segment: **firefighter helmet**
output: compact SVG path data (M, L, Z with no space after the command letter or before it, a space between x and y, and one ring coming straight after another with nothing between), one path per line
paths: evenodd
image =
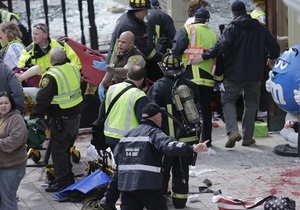
M151 5L150 0L129 0L129 2L130 10L134 10L149 9L151 8Z
M165 76L172 76L174 77L182 74L185 70L185 68L183 64L179 55L170 51L163 55L162 61L158 63L159 66L163 72Z

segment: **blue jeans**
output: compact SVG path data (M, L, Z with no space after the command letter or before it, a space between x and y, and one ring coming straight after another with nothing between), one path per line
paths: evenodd
M20 183L25 174L26 169L26 165L22 165L22 166L16 169L6 170L0 170L0 210L17 210L18 208L16 196L17 191Z

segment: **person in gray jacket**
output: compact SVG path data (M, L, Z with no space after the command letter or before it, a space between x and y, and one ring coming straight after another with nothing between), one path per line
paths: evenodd
M14 100L10 94L6 92L1 92L0 95L0 210L17 210L18 208L16 196L17 191L20 183L25 174L26 169L27 157L27 152L26 147L27 137L28 133L25 122L21 115L19 110L16 110L16 106Z
M24 113L25 109L25 97L23 92L23 88L21 84L18 80L13 70L9 68L6 64L3 63L1 59L0 60L0 92L5 91L9 93L12 97L14 100L16 104L16 108L23 113Z

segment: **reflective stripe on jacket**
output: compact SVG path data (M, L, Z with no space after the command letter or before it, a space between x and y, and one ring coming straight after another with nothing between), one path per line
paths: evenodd
M189 44L187 48L184 52L182 57L182 61L186 67L188 65L188 61L195 57L203 54L203 50L207 50L214 46L217 40L217 36L208 28L203 23L193 24L184 26L188 36ZM192 74L193 76L192 81L199 85L212 86L214 85L214 81L212 79L204 78L200 73L199 68L213 75L215 70L215 59L210 59L196 65L191 65Z
M58 66L54 66L49 69L46 74L43 75L43 77L47 74L48 74L54 77L56 81L57 85L58 93L53 99L51 103L52 104L58 104L60 108L65 109L73 107L77 105L81 102L83 101L83 100L80 87L80 72L76 66L72 64L68 63Z
M104 132L105 136L114 138L119 139L124 135L124 133L134 128L139 125L137 118L134 110L136 101L140 98L147 95L141 90L135 87L128 90L116 101L106 119L105 123ZM125 88L131 84L127 82L123 82L118 84L110 86L107 92L106 97L105 103L106 113L109 105L116 95L120 92Z

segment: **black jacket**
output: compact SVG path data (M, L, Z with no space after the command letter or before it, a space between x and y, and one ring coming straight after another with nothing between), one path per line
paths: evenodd
M172 89L177 78L171 77L166 77L166 76L156 81L151 87L147 93L147 96L150 102L154 102L160 106L161 107L165 107L167 111L168 111L167 106L167 105L171 105L172 109L172 113L169 112L171 114L175 116L178 120L182 122L182 118L181 117L180 112L177 111L175 106L172 101ZM197 105L198 105L199 99L199 92L198 87L196 84L189 80L185 78L179 76L178 81L176 87L183 84L188 86L192 91L194 100ZM168 118L166 115L162 115L163 119L161 128L167 135L171 135L169 133L169 127ZM175 133L179 134L175 137L183 136L181 134L181 128L179 124L175 122L173 122L174 128L174 133Z
M151 120L143 119L141 124L124 135L115 149L114 155L117 166L114 176L118 175L118 187L120 191L150 190L156 190L161 189L162 185L162 172L161 174L162 158L163 155L188 155L193 154L193 147L189 145L180 143L173 138L167 135L155 124Z
M280 48L276 40L264 25L262 25L257 19L252 19L250 15L245 14L234 18L230 24L225 28L221 38L212 49L204 52L203 59L215 58L219 55L224 54L224 78L225 78L231 81L261 81L262 79L265 63L265 50L267 50L268 58L275 59L279 56Z

